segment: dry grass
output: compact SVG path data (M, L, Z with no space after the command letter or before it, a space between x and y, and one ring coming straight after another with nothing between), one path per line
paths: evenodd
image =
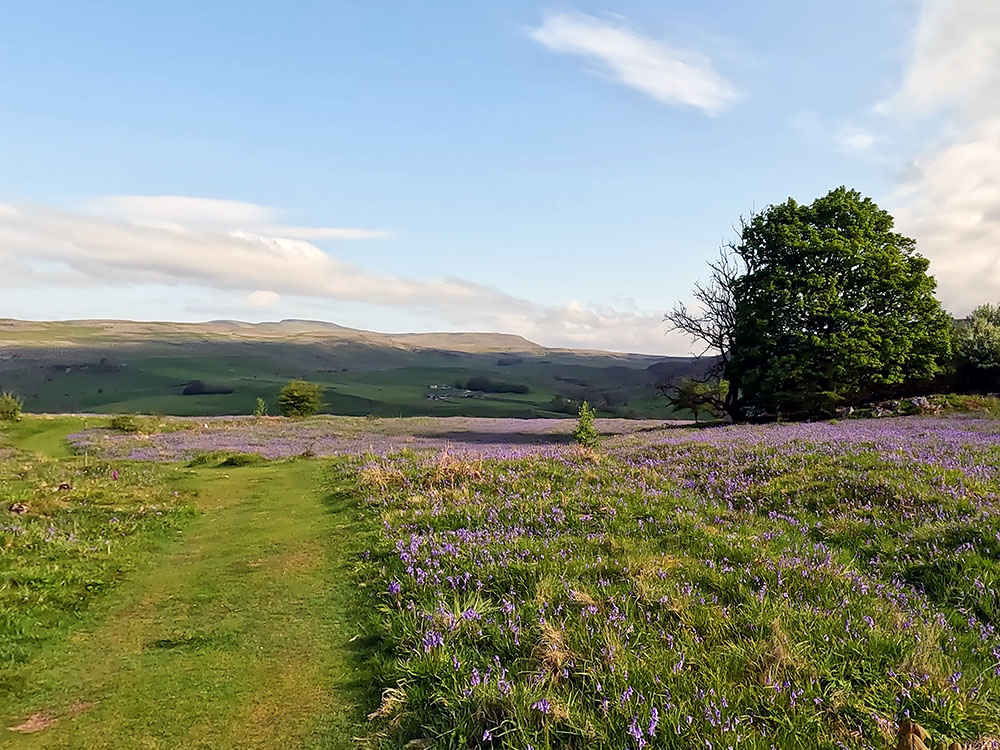
M368 715L368 720L385 719L394 719L398 716L407 699L405 691L395 688L389 688L383 691L379 707Z
M585 607L599 607L599 603L590 595L583 591L577 590L573 590L570 595L570 600Z
M536 655L551 674L554 681L558 681L560 673L567 663L573 658L573 654L566 645L563 632L557 627L543 620L540 624L541 632L539 642L536 648Z
M481 481L484 475L482 458L468 458L451 456L446 450L441 452L431 466L428 477L429 483L433 486L457 487L468 482Z
M789 636L779 620L775 619L768 624L766 637L760 642L760 649L748 664L749 672L764 686L779 684L785 677L802 671L804 664Z

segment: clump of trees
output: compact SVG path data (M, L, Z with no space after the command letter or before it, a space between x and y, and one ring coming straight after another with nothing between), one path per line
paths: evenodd
M323 390L322 386L302 380L292 380L283 387L279 393L278 400L279 410L284 417L306 417L317 413L323 406Z
M525 394L529 392L529 387L524 384L519 384L500 381L495 381L487 377L477 376L468 379L465 384L466 390L490 393L510 393Z
M966 319L956 322L954 337L954 345L956 357L956 375L960 385L969 390L990 390L996 388L1000 380L1000 305L985 304L976 308Z
M229 386L214 385L208 384L200 380L192 380L186 384L182 391L182 395L212 395L231 394L235 392L235 389Z
M702 346L701 353L715 356L700 390L682 382L669 388L671 397L722 410L735 420L799 417L832 414L837 408L888 395L914 382L928 381L944 373L952 362L952 322L934 295L935 281L928 273L928 261L916 252L914 240L893 231L893 217L858 192L841 187L805 206L791 199L740 222L737 240L724 247L718 260L712 263L709 282L694 287L695 310L678 303L665 317L673 330L683 331Z
M497 366L510 366L522 364L525 362L524 357L517 355L507 355L499 357L496 361Z

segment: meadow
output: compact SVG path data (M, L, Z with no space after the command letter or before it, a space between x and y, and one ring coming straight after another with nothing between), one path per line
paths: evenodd
M193 711L211 747L274 747L279 714L299 717L279 740L290 747L367 747L644 748L889 748L901 721L914 720L931 732L928 747L996 748L1000 731L1000 422L989 413L696 429L664 424L598 422L605 434L598 450L582 450L566 438L571 425L543 420L261 420L153 420L140 433L117 433L91 420L65 419L46 434L34 417L8 431L3 484L36 511L4 520L2 636L18 650L1 668L12 695L0 703L8 727L59 718L50 728L12 733L13 747L98 747L111 711L118 737L143 736L148 746L167 747L191 737L170 726ZM140 606L143 633L97 657L72 642L122 626ZM167 682L179 707L154 720L159 686ZM41 637L25 623L42 617L56 624ZM54 597L64 578L78 582L72 596ZM97 684L87 676L97 660L110 663ZM173 588L149 599L165 570ZM73 457L55 460L41 454L72 447ZM97 569L81 553L105 556ZM66 477L74 491L52 490ZM94 512L92 523L70 520Z
M602 452L516 459L374 458L360 472L368 504L381 518L383 532L366 569L379 595L378 623L392 653L382 665L389 690L376 714L389 745L400 738L431 738L434 746L573 747L890 747L899 721L909 717L925 726L936 740L983 741L1000 733L1000 638L996 632L998 604L1000 425L990 419L902 419L652 433L622 438Z

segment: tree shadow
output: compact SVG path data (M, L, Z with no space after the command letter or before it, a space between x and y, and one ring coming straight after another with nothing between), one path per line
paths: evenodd
M726 426L730 426L732 423L726 420L717 420L697 422L680 422L672 420L666 421L662 424L639 428L630 432L629 434L662 431L670 431L686 429L708 429Z
M480 445L564 445L573 442L572 434L564 433L499 432L464 430L429 433L424 433L420 437L432 440L437 440L456 443L466 443Z

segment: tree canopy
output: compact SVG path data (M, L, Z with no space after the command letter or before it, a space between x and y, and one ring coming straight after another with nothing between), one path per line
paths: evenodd
M955 349L961 376L972 386L978 388L995 386L1000 372L1000 305L985 304L978 307L965 319L957 323L955 331Z
M726 409L736 419L751 416L799 416L829 412L834 406L871 398L909 381L931 378L943 370L950 354L950 320L934 296L935 282L928 274L928 261L916 252L914 240L893 231L893 217L856 191L841 187L805 206L789 199L741 222L739 239L723 253L730 273L719 273L720 263L712 264L713 284L696 288L696 296L703 304L700 326L687 326L677 307L667 318L675 327L694 335L720 356L722 375L730 383ZM715 307L704 304L706 295Z
M315 414L323 405L322 397L324 389L320 385L301 380L292 380L283 387L279 393L278 400L279 409L282 415L288 417L305 417Z

